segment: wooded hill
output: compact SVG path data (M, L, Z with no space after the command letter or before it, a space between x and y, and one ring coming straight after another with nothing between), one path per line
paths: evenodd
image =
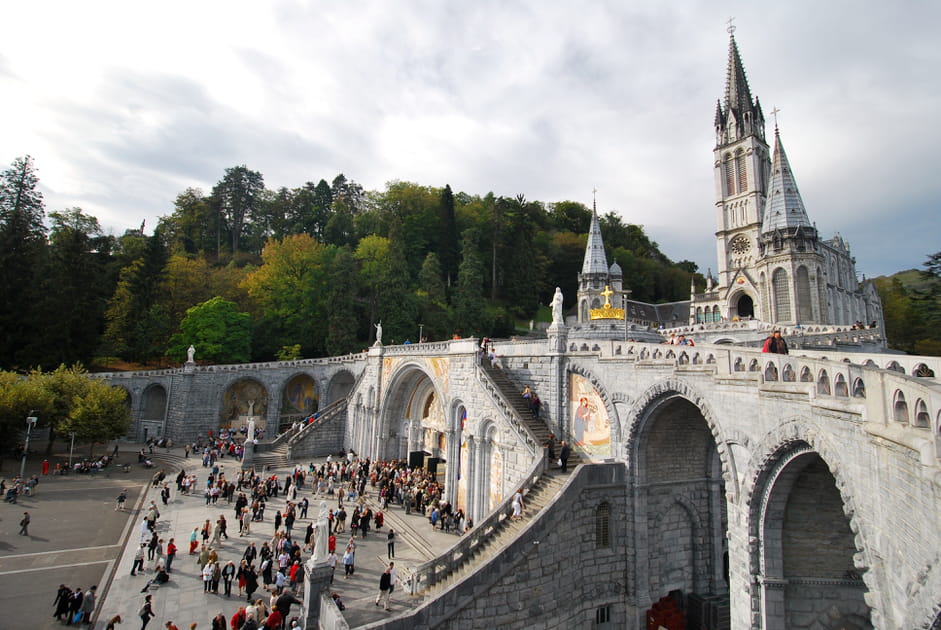
M557 285L563 289L567 308L573 305L591 217L591 209L576 201L546 202L466 193L406 182L389 182L383 191L368 191L343 175L278 190L265 189L263 175L244 166L229 168L209 193L193 188L181 192L150 237L138 229L121 236L105 235L97 219L76 208L46 212L32 159L20 157L0 177L0 368L19 369L63 364L129 361L137 364L184 360L186 347L195 344L199 360L226 362L323 356L362 350L373 340L374 324L382 320L384 343L416 342L419 334L431 340L473 335L506 336L528 320L548 317L545 307ZM600 217L609 263L618 262L634 299L657 302L688 299L691 278L701 291L705 281L690 261L672 262L638 225L628 224L611 211Z

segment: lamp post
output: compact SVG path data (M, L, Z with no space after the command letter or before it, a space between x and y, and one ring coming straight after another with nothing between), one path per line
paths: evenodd
M20 478L24 477L30 438L31 430L36 424L38 420L38 418L34 416L35 412L31 410L29 415L26 419L27 425L27 429L25 442L21 465Z
M423 323L419 323L419 332L418 343L422 343L423 325Z
M69 463L69 471L71 472L72 468L73 454L74 448L75 432L70 432L71 440L70 450Z

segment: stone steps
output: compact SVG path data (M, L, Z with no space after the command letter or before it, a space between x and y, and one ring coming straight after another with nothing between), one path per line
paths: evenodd
M490 560L503 552L506 548L524 529L530 520L534 518L547 506L553 502L564 484L567 475L544 474L528 493L524 497L524 514L521 520L513 521L509 517L500 522L498 529L488 538L482 542L471 551L446 575L435 584L419 594L424 599L432 599L469 575L477 571Z

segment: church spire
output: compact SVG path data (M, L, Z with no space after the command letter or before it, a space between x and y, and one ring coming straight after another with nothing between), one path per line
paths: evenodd
M768 196L765 207L762 228L762 233L766 233L797 228L814 228L807 214L780 137L779 128L775 125L775 144L773 153L772 170Z
M755 135L764 140L764 119L758 99L752 97L744 68L734 35L734 27L729 27L730 34L727 73L724 101L719 103L715 118L717 141L720 146L750 135Z
M590 227L582 270L581 274L602 274L607 275L608 269L597 212L596 203L594 199L595 190L593 192L593 207Z

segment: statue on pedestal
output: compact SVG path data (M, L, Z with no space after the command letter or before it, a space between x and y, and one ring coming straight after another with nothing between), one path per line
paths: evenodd
M187 363L194 363L195 349L195 347L191 344L187 350Z
M380 319L379 323L374 325L376 329L376 339L374 345L377 346L382 346L382 325Z
M553 298L551 302L552 316L552 324L563 324L563 296L560 288L556 287Z

